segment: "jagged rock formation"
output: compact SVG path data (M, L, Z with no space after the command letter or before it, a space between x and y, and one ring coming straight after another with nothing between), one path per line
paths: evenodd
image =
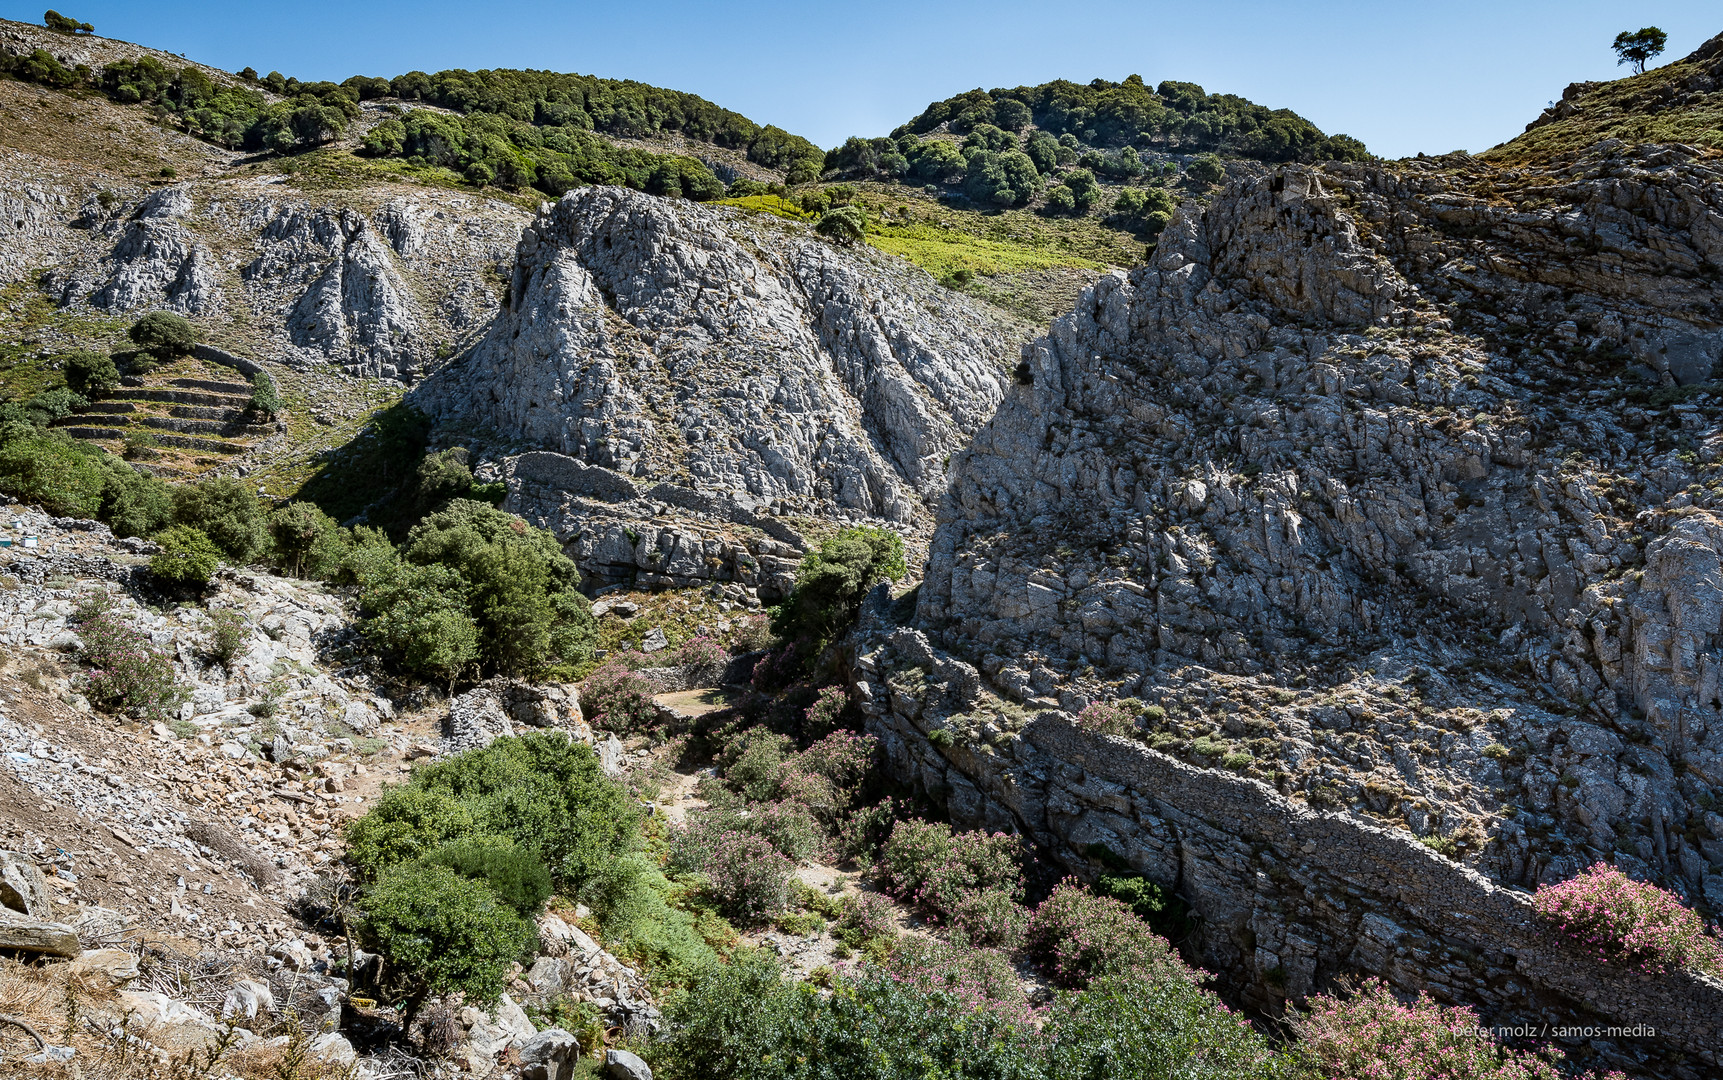
M444 369L414 399L437 416L477 420L525 443L627 475L647 477L785 510L871 517L909 525L922 514L922 500L943 488L945 460L990 413L999 397L1013 330L1003 319L935 285L927 275L872 252L842 252L799 227L773 218L665 200L616 187L572 191L523 232L504 312L469 358Z
M1503 995L1531 972L1510 918L1491 928L1426 921L1443 903L1372 887L1298 811L1300 805L1410 847L1415 839L1495 882L1532 887L1602 859L1677 890L1702 909L1723 910L1723 713L1716 681L1723 622L1723 500L1716 489L1718 317L1718 174L1679 148L1606 146L1543 171L1494 169L1468 160L1296 168L1237 180L1207 208L1181 210L1146 268L1105 278L1024 353L1022 377L954 468L920 596L917 624L979 672L923 646L882 650L857 685L901 777L919 784L964 822L1025 832L1077 873L1095 874L1109 855L1183 894L1206 920L1199 951L1250 999L1265 1004L1360 969L1509 1015L1588 1008L1636 1016L1630 993L1607 1002L1571 972L1557 980L1567 1005ZM1089 704L1130 695L1151 704L1117 759L1063 733ZM1239 810L1204 801L1238 780L1252 780L1276 822L1253 832ZM1027 730L1017 701L1066 716ZM967 687L983 674L1002 700Z

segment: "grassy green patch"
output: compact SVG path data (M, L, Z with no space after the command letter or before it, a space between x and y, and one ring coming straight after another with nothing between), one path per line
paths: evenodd
M767 213L794 221L806 221L813 220L814 216L804 212L799 206L777 195L763 194L720 200L715 204L735 207L750 211Z

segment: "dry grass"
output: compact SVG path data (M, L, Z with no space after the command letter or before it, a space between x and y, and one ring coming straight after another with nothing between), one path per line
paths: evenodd
M260 1039L244 1047L221 1044L244 1036L237 1029L223 1041L186 1040L186 1028L144 1027L122 1011L119 995L102 976L76 972L67 962L26 963L13 959L0 959L0 1015L24 1021L50 1045L74 1048L70 1061L33 1063L22 1060L37 1051L34 1040L14 1025L0 1025L0 1075L23 1080L196 1080L234 1077L243 1080L349 1080L352 1071L308 1058L307 1046L319 1028L289 1011L272 1022L260 1017L254 1026ZM143 973L132 988L161 991L217 1016L234 971L229 964L218 974L205 962L135 944L143 954Z

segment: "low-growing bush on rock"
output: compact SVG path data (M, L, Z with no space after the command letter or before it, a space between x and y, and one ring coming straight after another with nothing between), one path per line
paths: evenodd
M1600 960L1647 972L1687 969L1710 971L1723 970L1723 951L1716 938L1707 935L1703 920L1671 893L1647 882L1635 881L1614 866L1600 862L1565 882L1541 886L1532 898L1535 910L1556 935Z
M82 646L81 657L88 666L88 692L92 700L105 707L134 714L153 722L166 721L185 694L175 678L170 657L154 647L148 635L130 624L105 596L82 604L73 614Z
M168 586L199 590L206 587L220 562L221 552L201 530L185 525L175 525L158 534L155 539L162 550L151 557L149 565L151 575Z

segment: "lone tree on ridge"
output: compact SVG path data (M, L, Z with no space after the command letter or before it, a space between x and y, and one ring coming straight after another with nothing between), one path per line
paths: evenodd
M1667 43L1667 33L1656 27L1646 27L1634 32L1620 32L1613 42L1612 48L1618 56L1618 65L1632 63L1636 74L1645 72L1647 62L1664 51Z

